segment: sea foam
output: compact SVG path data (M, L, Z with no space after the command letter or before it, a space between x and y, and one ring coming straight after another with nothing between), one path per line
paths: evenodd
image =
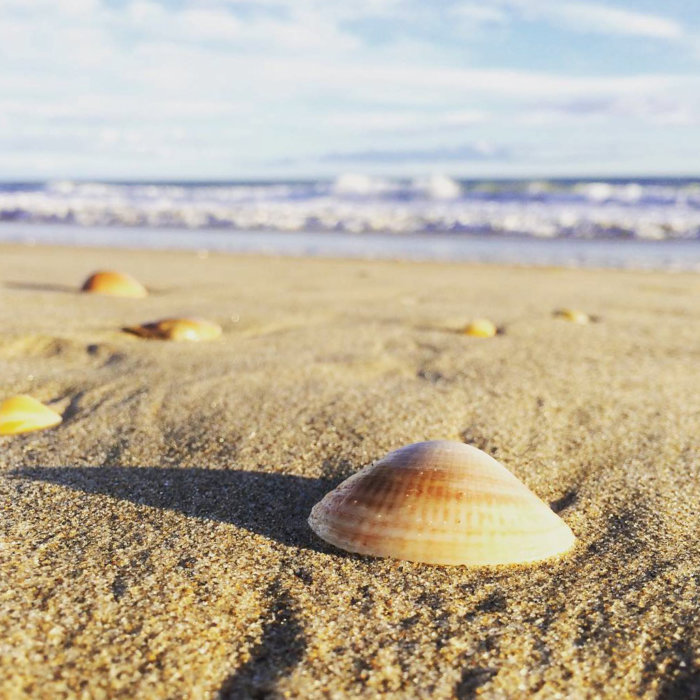
M38 185L0 184L0 221L72 224L82 226L112 226L295 231L338 231L356 233L463 233L485 235L531 236L542 238L604 238L648 240L700 239L700 182L689 180L537 181L458 181L439 174L411 179L384 178L350 172L333 180L231 183L116 183L60 181Z

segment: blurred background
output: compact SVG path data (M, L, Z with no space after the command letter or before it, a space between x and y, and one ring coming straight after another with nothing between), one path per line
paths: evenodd
M700 8L687 1L442 0L428 4L412 0L360 0L346 3L306 0L2 0L0 12L0 240L166 246L289 252L508 260L696 268L699 264L700 214ZM558 241L550 246L522 245L532 239ZM261 234L292 231L296 237ZM675 243L650 248L646 241ZM607 241L602 248L580 242Z

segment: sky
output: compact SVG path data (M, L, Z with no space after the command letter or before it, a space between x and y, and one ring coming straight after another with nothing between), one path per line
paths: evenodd
M0 180L87 179L233 180L333 176L346 172L405 176L439 174L466 177L507 177L700 175L700 2L689 0L427 0L0 0Z

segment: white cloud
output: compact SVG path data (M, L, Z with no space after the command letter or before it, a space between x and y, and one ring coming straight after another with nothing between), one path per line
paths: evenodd
M682 26L676 21L659 16L588 3L574 2L576 3L561 3L555 13L573 29L580 31L591 31L606 34L614 34L674 40L682 38L684 34Z
M443 145L426 148L405 147L398 149L376 149L325 154L319 159L323 162L352 163L433 163L481 161L498 160L502 161L509 160L511 156L507 148L484 141L477 141L472 143L463 143Z
M326 124L330 124L337 127L362 132L388 132L408 134L462 128L484 123L489 116L487 112L476 110L465 110L467 111L429 112L403 111L338 112L328 115L325 119Z
M700 77L659 74L588 76L517 68L489 68L471 60L471 46L462 53L449 53L446 37L449 23L462 23L465 32L478 27L501 32L527 18L575 30L671 40L683 38L683 28L672 20L594 3L541 0L472 0L428 8L414 0L361 0L339 4L324 0L186 0L170 5L160 0L128 0L123 4L94 0L0 0L0 163L31 169L41 163L90 170L132 166L133 170L187 168L201 161L254 164L318 153L388 153L439 154L441 135L458 143L501 143L501 134L541 128L545 125L607 125L615 123L676 127L700 122ZM382 29L400 21L416 31L374 45L358 20L377 21ZM441 21L429 27L434 34L419 35L423 23L434 16ZM17 153L33 154L23 164Z
M503 9L497 6L490 6L486 4L459 4L453 10L453 15L469 21L489 23L494 22L498 23L506 21L507 15Z
M8 10L21 11L24 13L30 13L59 12L63 14L74 15L89 13L98 8L100 4L100 0L3 0L3 10L8 11Z
M223 40L227 39L240 40L245 30L241 22L229 13L213 9L199 8L188 8L176 14L178 24L182 25L184 31L191 37L203 39Z
M126 6L125 15L127 20L142 28L152 31L154 28L158 27L161 22L168 20L168 13L163 6L155 2L148 0L133 0Z
M700 101L692 92L685 97L680 94L636 95L632 94L587 100L576 100L569 102L552 102L523 110L518 117L518 122L529 126L542 126L558 124L579 124L600 125L614 121L625 122L631 125L644 124L659 126L687 126L700 124Z
M504 5L519 12L526 18L541 19L563 26L575 32L633 36L669 40L681 39L685 32L680 23L670 18L591 2L570 2L555 0L501 0Z
M312 4L301 2L287 6L280 3L254 3L203 4L192 1L172 10L152 0L131 0L122 13L113 12L114 19L124 24L126 30L130 22L147 33L145 40L200 42L229 42L228 50L268 51L330 49L354 48L359 44L352 36L339 30L337 14L323 9L317 11ZM260 12L265 9L284 9L282 13ZM237 15L235 10L245 6L249 11Z

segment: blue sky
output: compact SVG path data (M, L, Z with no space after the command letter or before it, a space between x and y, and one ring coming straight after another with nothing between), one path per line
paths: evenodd
M700 4L695 0L614 0L286 0L1 0L0 5L0 179L87 178L146 179L229 179L324 176L353 172L406 175L440 173L469 177L700 174Z

